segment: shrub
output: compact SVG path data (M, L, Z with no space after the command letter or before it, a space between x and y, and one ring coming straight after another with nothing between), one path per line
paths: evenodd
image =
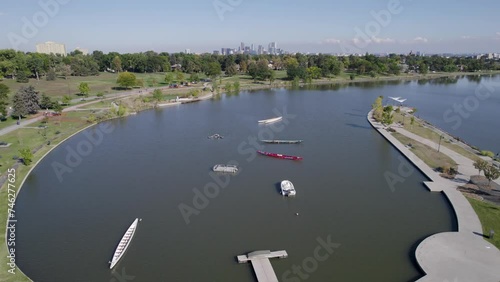
M48 71L46 78L47 81L52 81L56 80L56 75L55 71L51 69L51 70Z
M27 166L29 166L31 163L33 158L33 154L29 148L23 148L25 149L20 149L19 151L24 164Z
M490 151L484 150L482 150L481 153L481 155L486 156L492 158L494 157L494 153Z
M87 122L93 124L91 123L95 123L97 120L96 116L94 114L90 114L87 118Z

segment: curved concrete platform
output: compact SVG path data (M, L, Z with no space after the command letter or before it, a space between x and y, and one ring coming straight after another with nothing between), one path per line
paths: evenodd
M458 224L458 231L435 234L422 241L418 246L415 253L416 259L421 268L426 274L419 282L439 281L460 282L458 281L500 282L500 252L497 248L482 237L482 226L473 208L464 196L457 189L458 183L443 178L422 161L409 149L388 132L383 125L372 119L372 111L370 111L367 118L371 125L423 173L431 180L424 183L431 192L442 192L448 199L456 215ZM472 165L473 161L441 145L441 152L451 157L459 166L460 180L467 180L476 172ZM401 128L396 128L397 132L436 149L438 144L409 132Z

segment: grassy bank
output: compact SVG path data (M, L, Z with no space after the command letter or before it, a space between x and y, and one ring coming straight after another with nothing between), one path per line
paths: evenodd
M408 131L439 144L441 137L441 135L425 125L422 121L416 118L411 125L411 115L402 116L404 114L394 112L394 123L404 123L404 128ZM441 145L458 153L472 160L476 160L479 159L479 156L473 152L457 144L455 140L451 140L446 138L441 139Z
M447 166L450 167L455 167L457 166L456 162L446 155L440 152L437 152L437 150L419 142L405 136L397 132L392 134L395 138L399 140L403 145L411 144L412 146L411 150L414 154L428 165L433 169L436 169Z
M490 230L494 230L495 234L494 239L488 238L484 238L493 244L500 250L500 206L488 203L471 198L467 198L474 209L480 220L482 225L483 231L483 235L484 233L488 237Z

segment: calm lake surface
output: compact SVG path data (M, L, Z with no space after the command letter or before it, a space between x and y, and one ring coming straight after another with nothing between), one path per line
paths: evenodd
M426 178L417 170L392 189L383 175L388 172L398 173L398 166L408 163L366 122L366 115L377 96L402 96L419 109L419 116L479 146L493 149L500 138L498 130L498 93L494 93L472 113L455 133L443 118L443 112L473 93L478 83L465 78L448 85L437 82L408 82L358 85L344 88L319 87L296 90L267 90L224 97L219 100L143 112L128 118L104 123L109 132L82 157L81 163L58 179L53 167L55 162L66 165L68 150L83 150L90 133L96 138L102 127L94 127L70 139L47 156L28 178L18 197L16 208L18 223L16 231L17 261L21 269L36 281L255 281L251 264L237 264L235 256L258 250L287 250L288 259L272 259L272 264L280 281L303 281L293 270L293 266L300 266L308 281L413 281L422 275L414 262L414 251L419 242L431 234L456 229L456 219L446 199L441 194L428 192L422 183ZM121 237L135 218L142 218L135 236L126 254L112 272L108 264ZM237 161L242 171L221 188L210 174L213 164ZM319 240L339 244L326 260L311 265ZM260 146L266 151L302 156L305 160L296 162L253 155ZM296 198L283 198L278 192L278 183L284 179L292 180L297 190ZM262 145L251 140L270 139L305 139L302 145ZM294 116L272 126L257 125L258 120L277 116L277 111ZM195 209L187 224L179 208L180 203ZM203 192L208 183L211 197L200 201L193 189ZM223 134L223 140L208 140L207 136L216 133ZM482 81L499 81L488 77ZM223 183L228 176L220 176Z

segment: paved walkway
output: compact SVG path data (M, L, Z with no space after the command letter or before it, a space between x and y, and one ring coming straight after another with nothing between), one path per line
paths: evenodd
M417 281L421 282L428 282L432 281L441 282L448 281L453 282L457 281L500 282L500 251L493 245L482 238L482 226L475 212L465 197L456 189L459 183L443 178L429 167L404 145L388 132L383 125L373 120L370 112L367 119L373 127L397 149L404 155L423 173L431 180L425 184L432 192L442 192L448 199L456 214L458 225L458 232L446 232L433 235L422 241L417 248L415 254L418 263L426 275ZM464 180L468 181L471 175L477 175L477 170L473 168L471 160L442 146L440 151L454 159L459 165L459 181ZM411 133L401 128L396 128L397 132L437 149L438 144Z

